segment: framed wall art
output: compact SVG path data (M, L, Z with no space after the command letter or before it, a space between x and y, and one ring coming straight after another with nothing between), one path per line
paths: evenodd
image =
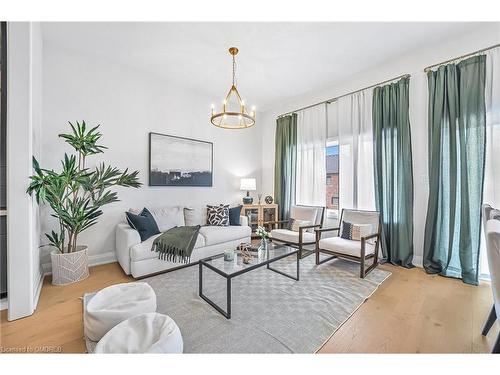
M155 133L151 132L149 135L149 186L190 186L211 187L213 182L213 143L199 140Z

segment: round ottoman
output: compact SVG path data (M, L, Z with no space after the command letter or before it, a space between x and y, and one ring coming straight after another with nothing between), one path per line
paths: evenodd
M183 353L183 342L181 333L177 325L169 316L158 313L145 313L133 317L117 325L113 328L100 340L95 349L95 353Z
M113 285L103 289L96 293L87 304L84 316L85 335L92 341L98 341L112 328L121 322L139 314L146 313L155 312L157 307L155 293L149 284L142 282L133 282Z

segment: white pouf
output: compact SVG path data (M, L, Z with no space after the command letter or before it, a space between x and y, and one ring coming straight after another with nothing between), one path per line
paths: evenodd
M183 341L181 333L177 325L169 316L158 313L147 313L138 315L120 323L113 328L100 340L95 349L95 353L183 353Z
M141 282L133 282L113 285L103 289L96 293L87 304L84 319L85 334L91 341L98 341L110 330L115 326L125 320L138 314L154 312L156 311L157 306L155 293L149 284Z

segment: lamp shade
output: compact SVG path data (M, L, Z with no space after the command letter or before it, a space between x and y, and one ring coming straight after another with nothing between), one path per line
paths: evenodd
M250 191L251 190L256 190L256 182L255 178L243 178L241 179L240 190Z

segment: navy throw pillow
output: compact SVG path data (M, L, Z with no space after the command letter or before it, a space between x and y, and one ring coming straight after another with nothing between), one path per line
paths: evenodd
M241 213L242 205L240 205L238 206L233 208L229 208L229 225L238 226L242 225L241 224L240 221L240 217Z
M343 220L342 225L341 238L349 240L352 240L352 233L353 227L352 223L344 221Z
M160 233L156 222L154 218L150 212L147 208L143 208L142 212L137 215L130 212L125 212L128 224L134 229L138 231L142 242L156 234Z

